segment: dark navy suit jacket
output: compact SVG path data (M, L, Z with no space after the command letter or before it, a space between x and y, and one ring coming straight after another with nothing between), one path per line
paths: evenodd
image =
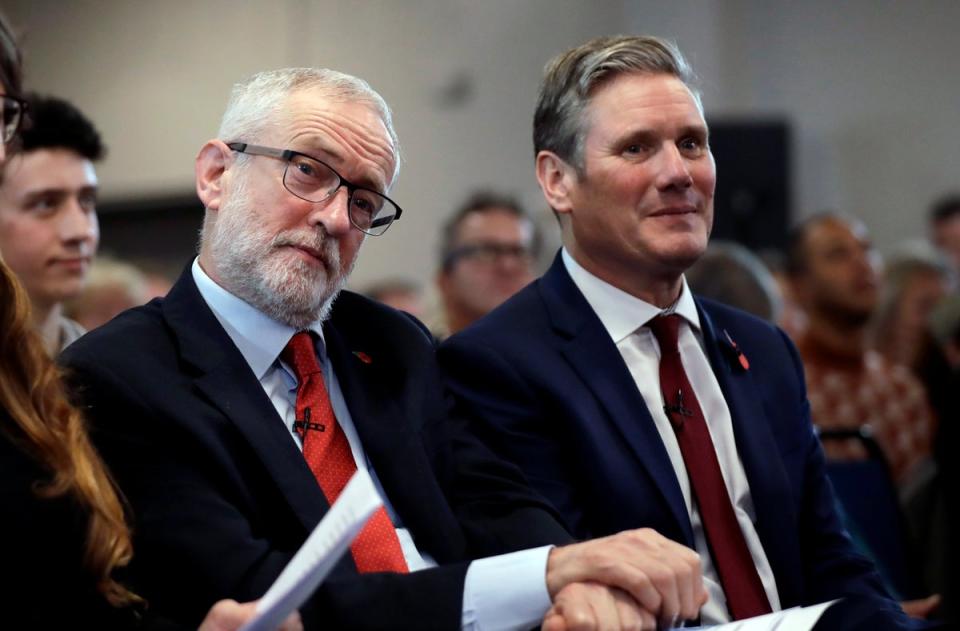
M195 627L214 600L228 597L243 601L261 597L329 507L324 496L258 380L198 292L188 268L166 298L129 311L74 343L61 358L93 428L93 438L131 506L135 553L129 577L133 588L163 614ZM349 554L301 611L306 628L459 628L464 577L470 559L571 539L557 521L555 512L531 491L516 468L495 457L455 419L449 417L436 366L432 338L411 317L347 291L341 294L324 329L326 346L365 451L389 499L418 546L444 566L410 574L358 574Z
M439 354L441 366L461 412L471 418L473 430L498 452L520 466L534 487L543 493L563 515L565 524L576 537L587 538L645 526L694 548L690 522L676 477L649 411L615 344L557 256L547 273L479 322L442 344ZM832 491L824 473L824 457L810 421L802 369L795 348L781 331L763 321L717 303L697 299L706 353L730 409L738 452L744 466L756 512L756 529L773 570L782 606L809 604L852 594L887 596L870 562L856 554L838 519ZM737 347L750 366L743 368Z

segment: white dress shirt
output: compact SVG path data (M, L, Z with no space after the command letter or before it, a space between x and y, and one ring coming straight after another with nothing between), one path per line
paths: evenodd
M689 478L673 428L663 408L659 374L660 348L647 323L662 313L676 313L682 317L678 342L682 364L703 412L735 514L773 611L780 610L780 603L773 573L754 526L755 514L747 478L737 451L730 412L703 348L701 327L694 300L684 278L679 300L668 309L661 309L629 294L598 278L579 265L564 248L562 258L568 273L597 315L621 354L644 400L665 447L681 489L691 523L696 550L700 556L709 600L700 611L703 624L715 624L729 621L725 596L710 554L698 508L692 497Z
M547 557L551 546L543 547L477 560L470 564L465 580L461 627L468 630L487 631L530 628L539 624L551 604L545 581ZM302 450L302 441L294 429L297 381L293 369L280 360L280 354L296 330L267 316L248 303L227 291L210 278L195 258L191 273L201 295L248 364L288 429L292 441ZM329 357L324 351L322 322L315 322L308 328L318 336L318 357L335 416L349 443L355 462L367 469L395 527L408 568L415 571L435 566L436 562L427 555L419 552L412 537L391 505L364 451Z

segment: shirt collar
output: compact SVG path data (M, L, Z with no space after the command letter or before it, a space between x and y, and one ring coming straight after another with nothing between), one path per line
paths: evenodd
M297 330L271 318L247 302L231 293L212 280L201 267L198 258L193 261L191 270L193 278L201 295L251 368L258 380L262 379ZM322 345L323 341L322 322L316 321L307 328L317 334Z
M610 284L589 272L583 267L563 248L561 254L564 265L574 283L584 296L613 340L617 344L658 315L663 314L676 313L683 317L697 332L701 329L695 302L684 277L681 278L682 284L680 296L676 303L664 309L646 302Z

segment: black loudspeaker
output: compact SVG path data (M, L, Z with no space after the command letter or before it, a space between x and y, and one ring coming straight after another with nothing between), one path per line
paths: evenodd
M710 120L710 143L717 165L717 178L714 226L711 238L736 241L755 251L771 248L780 249L784 246L792 216L790 129L787 121L773 120L751 121L749 120Z

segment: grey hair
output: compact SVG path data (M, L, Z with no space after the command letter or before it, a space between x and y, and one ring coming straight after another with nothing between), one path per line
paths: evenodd
M770 322L777 322L783 308L783 298L775 279L762 260L743 245L729 241L716 240L710 243L704 255L684 273L691 290L697 295L715 300L746 311Z
M357 101L369 105L380 117L389 135L394 151L394 170L390 182L391 186L396 180L400 169L400 154L399 141L393 125L391 109L382 97L363 79L330 69L318 68L285 68L258 73L234 85L230 98L219 128L218 137L225 142L257 142L264 132L281 120L290 95L300 90L319 89L325 97L337 101ZM237 158L242 161L245 157L241 155Z
M546 65L534 117L533 138L535 155L544 150L549 150L583 174L583 145L585 133L584 112L594 91L617 76L629 73L654 74L667 74L676 77L689 88L700 106L700 93L694 86L695 78L693 70L674 43L654 36L621 36L598 37L555 57Z

